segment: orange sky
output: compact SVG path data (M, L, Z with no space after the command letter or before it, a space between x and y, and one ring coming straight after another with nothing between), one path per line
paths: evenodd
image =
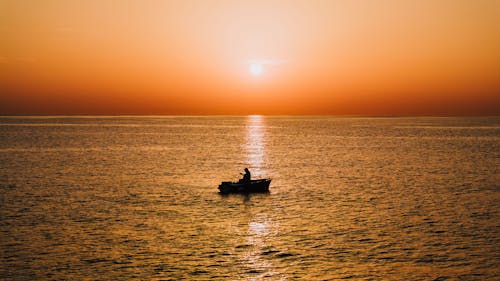
M500 115L500 1L494 0L367 0L283 1L191 0L137 1L0 0L0 114L310 114L377 115ZM250 72L251 64L263 71L255 75Z

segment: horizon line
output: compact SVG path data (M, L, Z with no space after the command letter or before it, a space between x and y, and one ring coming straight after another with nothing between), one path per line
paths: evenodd
M69 117L73 118L78 117L82 118L89 117L239 117L258 116L281 117L328 117L351 118L410 118L440 118L463 117L481 117L485 118L490 117L500 117L500 115L478 115L474 114L468 115L461 115L445 114L441 115L423 114L410 114L406 115L402 114L385 114L377 115L369 114L365 115L361 114L21 114L17 115L9 114L8 115L0 114L0 118L33 117Z

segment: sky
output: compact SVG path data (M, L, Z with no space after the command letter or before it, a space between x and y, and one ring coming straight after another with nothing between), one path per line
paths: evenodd
M120 0L43 0L0 0L0 115L59 115L102 114L106 115L153 114L195 114L378 115L500 115L500 0L329 0L249 1L227 0Z

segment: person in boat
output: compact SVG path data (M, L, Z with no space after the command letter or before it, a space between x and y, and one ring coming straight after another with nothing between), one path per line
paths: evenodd
M251 174L248 168L244 168L245 174L243 174L243 178L238 181L241 183L249 183L251 179Z

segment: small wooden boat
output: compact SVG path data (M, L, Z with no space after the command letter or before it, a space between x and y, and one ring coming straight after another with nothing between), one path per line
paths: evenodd
M269 186L272 179L266 178L268 179L262 179L252 180L249 182L243 183L245 182L222 182L218 188L221 194L238 193L262 193L269 192Z

